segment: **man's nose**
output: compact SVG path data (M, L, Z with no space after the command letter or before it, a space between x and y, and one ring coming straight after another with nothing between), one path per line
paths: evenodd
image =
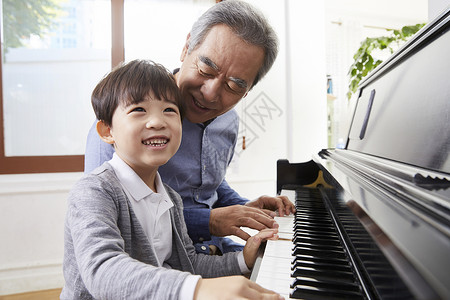
M205 81L202 87L202 93L205 100L209 102L216 102L219 100L221 91L222 91L222 84L219 78L210 78Z

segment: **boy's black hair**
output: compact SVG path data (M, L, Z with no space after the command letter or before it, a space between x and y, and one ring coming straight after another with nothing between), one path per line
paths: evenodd
M124 64L120 65L114 69L99 82L93 91L91 101L94 111L98 120L102 121L108 126L112 126L112 117L115 110L119 105L124 105L137 104L143 101L151 93L158 99L169 99L174 101L179 109L182 118L184 112L181 95L174 77L165 67L150 60L134 60Z

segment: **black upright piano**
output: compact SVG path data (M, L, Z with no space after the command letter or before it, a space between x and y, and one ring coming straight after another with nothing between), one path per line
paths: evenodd
M268 242L263 255L256 265L251 278L271 289L281 289L289 298L300 299L450 299L450 29L450 8L419 31L412 39L369 75L360 86L359 93L345 148L321 150L310 162L295 163L280 159L277 163L277 189L279 193L289 192L295 200L297 212L292 218L292 234L288 239L290 256L277 261L273 259L285 250L267 248L281 241ZM288 277L289 286L281 288L283 281L277 278L278 274Z

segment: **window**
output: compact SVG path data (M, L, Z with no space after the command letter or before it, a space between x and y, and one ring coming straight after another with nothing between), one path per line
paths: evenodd
M0 68L0 174L40 173L53 172L79 172L84 170L84 153L87 134L95 118L90 101L91 92L100 79L121 61L129 61L136 58L154 60L172 70L180 65L179 57L187 35L196 18L215 2L211 0L172 0L168 1L154 0L0 0L2 7L1 37L2 41ZM127 37L125 46L124 31Z
M198 18L202 14L210 7L216 3L212 0L124 0L124 32L125 60L128 61L135 59L150 59L162 64L170 70L172 70L179 67L181 63L179 59L188 34L193 24Z
M0 174L4 174L83 171L83 157L87 133L95 117L90 104L90 95L95 85L111 68L112 61L111 50L111 15L112 3L120 9L120 1L102 0L55 0L51 1L31 0L2 0L1 46L0 90L1 88L0 109Z

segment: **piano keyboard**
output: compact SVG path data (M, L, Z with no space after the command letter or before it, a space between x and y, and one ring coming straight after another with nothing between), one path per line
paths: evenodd
M295 204L297 211L295 216L281 217L275 218L279 224L280 239L276 241L268 241L265 248L263 257L258 263L258 270L253 271L257 274L250 278L263 287L277 292L287 299L365 299L359 282L344 249L341 245L341 240L331 217L328 212L318 189L304 188L294 191L282 191Z

